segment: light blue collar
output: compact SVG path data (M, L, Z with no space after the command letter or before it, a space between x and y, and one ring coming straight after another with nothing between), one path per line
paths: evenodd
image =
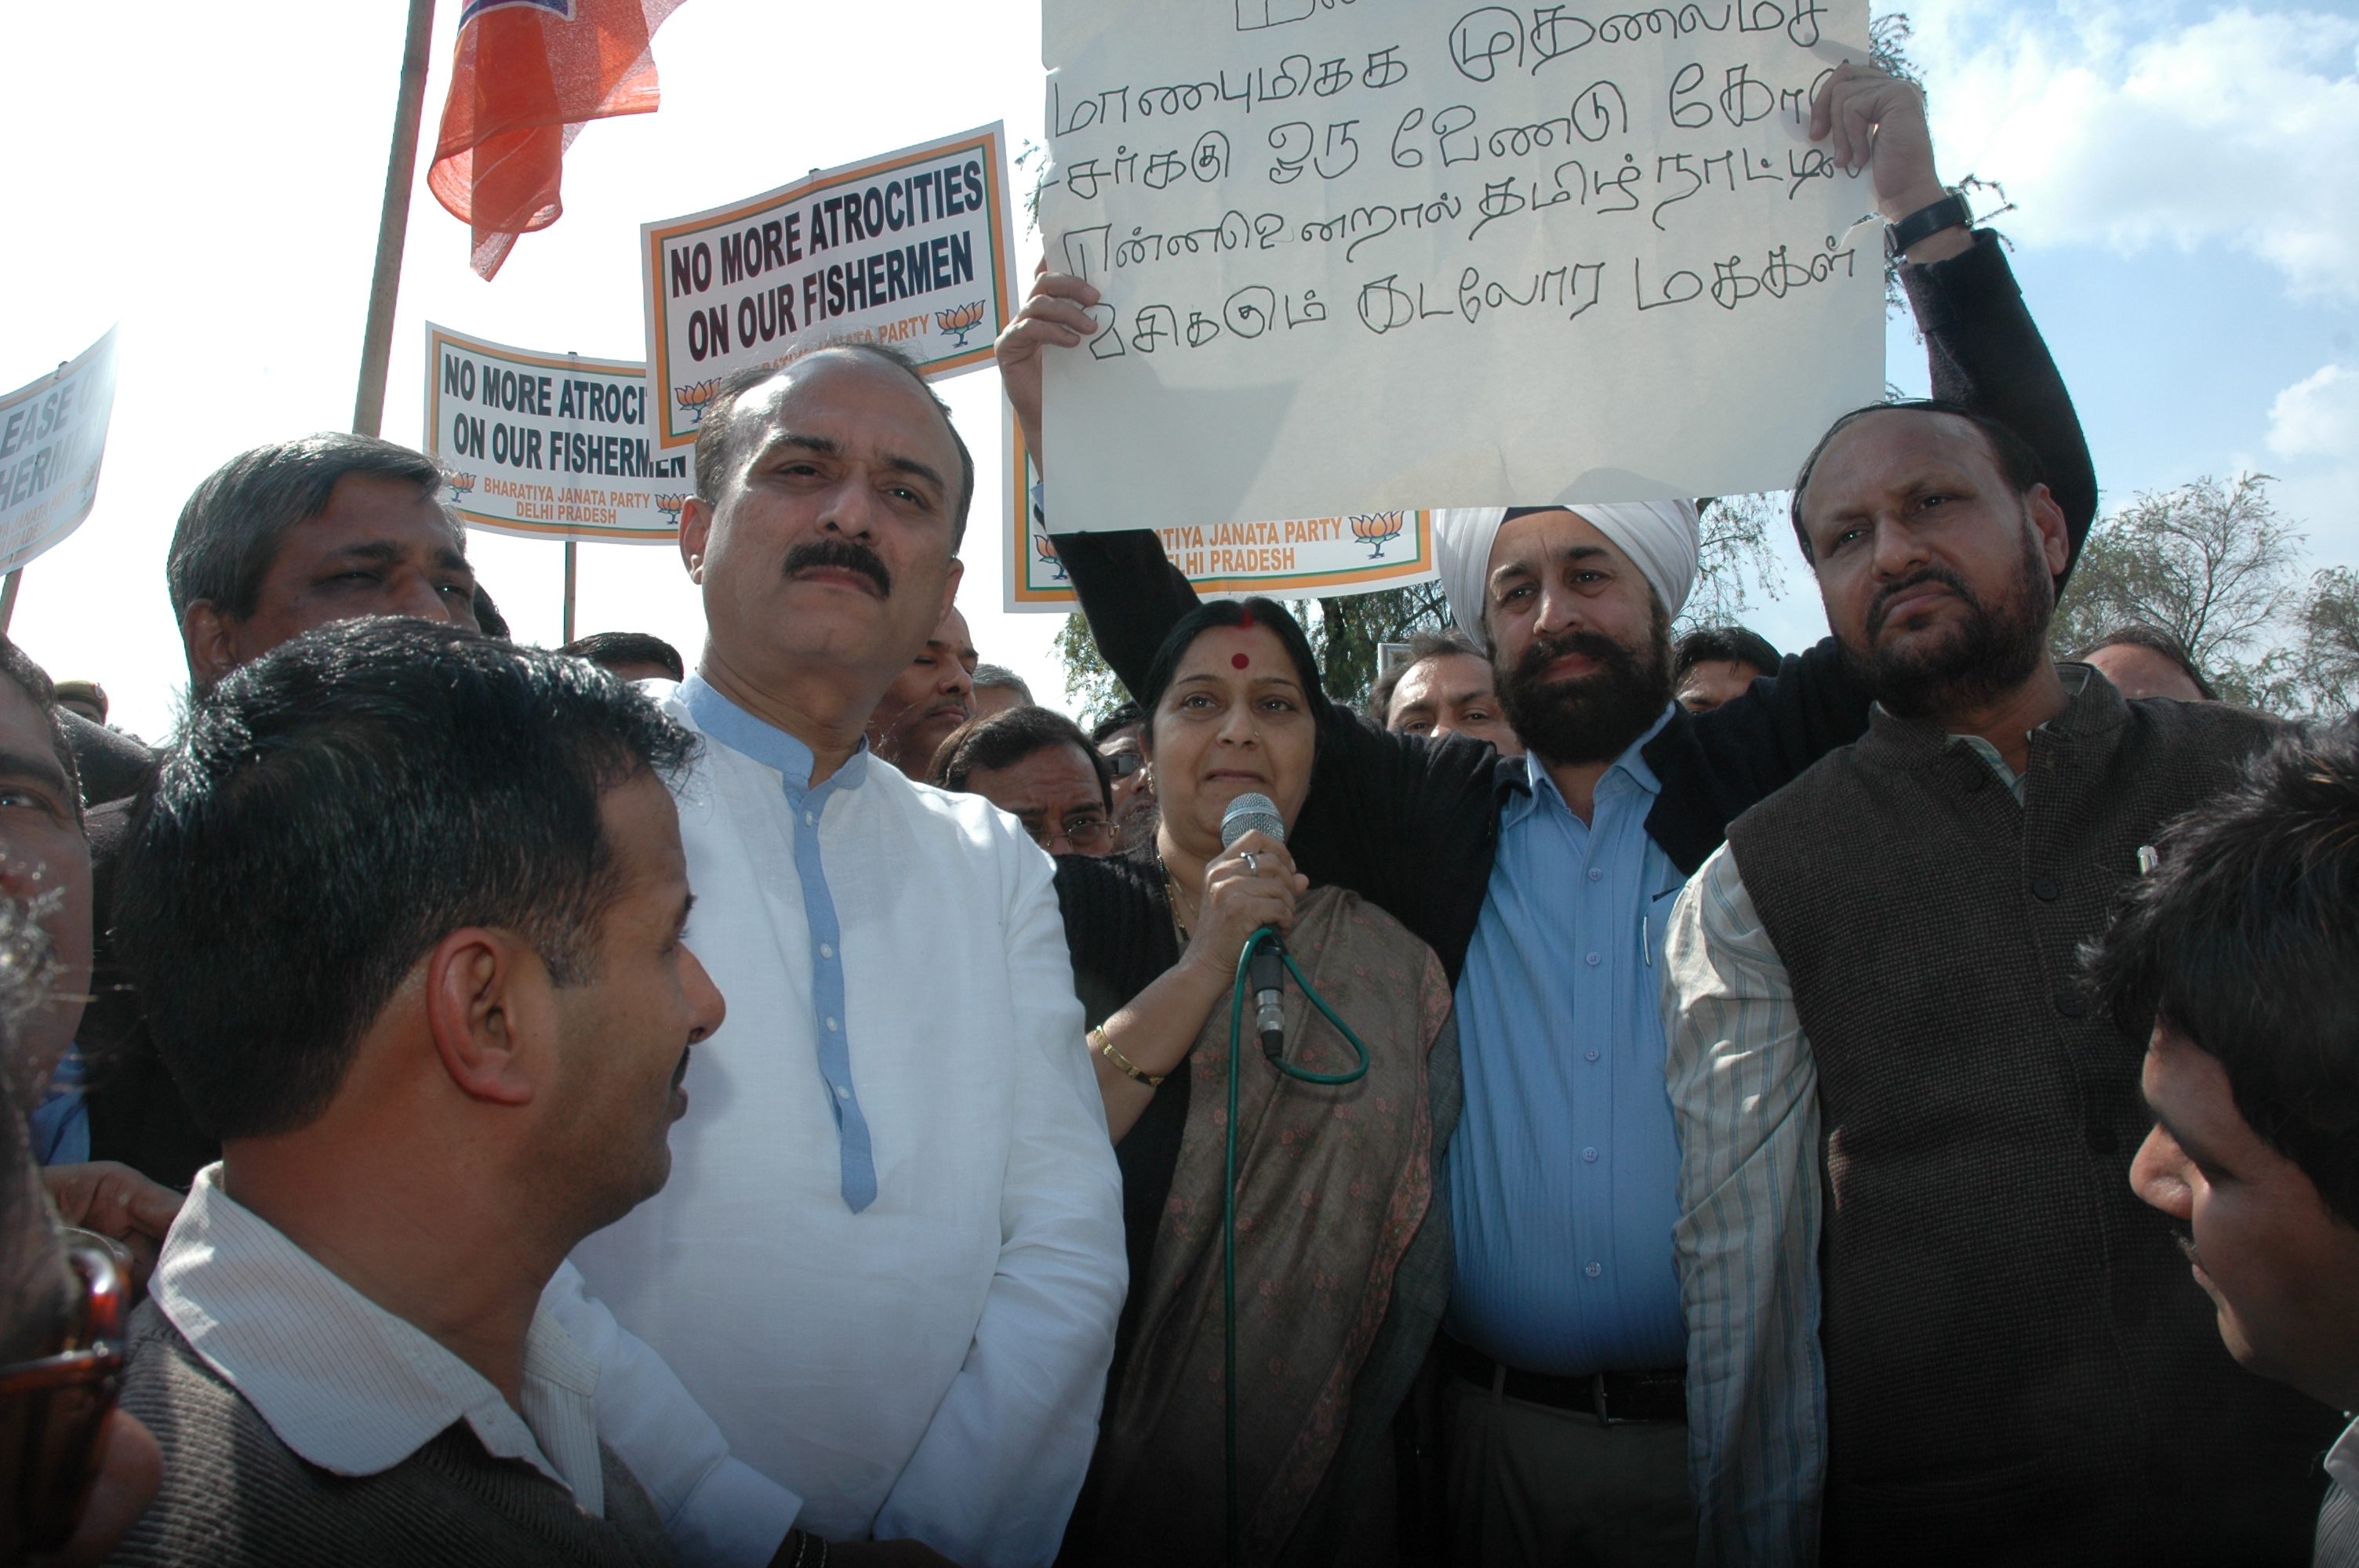
M681 700L703 734L781 773L791 794L799 797L809 791L815 760L812 750L798 738L747 712L706 683L699 673L691 673L678 689ZM864 779L871 753L864 737L860 747L830 779L830 785L842 790L858 789Z
M1617 774L1627 776L1628 786L1651 797L1660 794L1661 784L1641 753L1679 711L1676 703L1669 704L1652 726L1625 750L1599 781L1598 792L1603 795L1621 786L1614 782ZM1523 760L1529 792L1524 798L1506 802L1502 812L1503 823L1514 823L1550 801L1559 809L1570 811L1541 758L1528 752Z

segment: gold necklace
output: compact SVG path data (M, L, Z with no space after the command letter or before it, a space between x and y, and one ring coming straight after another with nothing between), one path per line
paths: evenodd
M1173 927L1180 947L1184 950L1190 943L1190 933L1181 920L1175 881L1166 861L1158 849L1157 859L1167 893L1167 903Z

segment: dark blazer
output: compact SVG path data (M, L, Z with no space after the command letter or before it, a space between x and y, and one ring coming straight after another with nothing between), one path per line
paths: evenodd
M1455 736L1440 741L1379 730L1338 708L1322 722L1311 785L1288 844L1301 871L1315 881L1345 885L1387 911L1434 948L1455 983L1486 896L1504 791L1523 787L1523 764L1502 762L1489 745ZM1680 709L1641 752L1663 786L1647 822L1648 833L1681 870L1691 873L1723 838L1727 822L1865 730L1871 697L1847 671L1832 637L1785 661L1745 696L1704 715ZM1984 230L1961 256L1901 271L1927 348L1934 394L2004 421L2038 452L2077 549L2095 513L2098 491L2084 438L2064 384L2026 308L1995 236ZM1186 578L1169 563L1151 530L1058 535L1054 542L1107 665L1135 691L1171 627L1199 602Z

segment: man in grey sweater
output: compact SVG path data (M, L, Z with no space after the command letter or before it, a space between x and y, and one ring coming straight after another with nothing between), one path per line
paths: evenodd
M620 682L577 661L504 646L420 619L346 621L289 642L223 680L166 762L123 869L121 940L147 999L158 1050L224 1152L199 1178L163 1247L147 1305L135 1317L123 1405L154 1432L166 1457L163 1490L111 1560L122 1563L670 1563L662 1519L597 1431L598 1360L540 1307L544 1288L573 1246L663 1186L690 1046L722 1022L723 1000L680 938L691 898L667 775L689 757L694 740Z

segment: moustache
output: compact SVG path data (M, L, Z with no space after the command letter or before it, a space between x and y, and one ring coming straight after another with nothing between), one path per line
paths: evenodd
M1865 629L1871 643L1883 629L1891 601L1901 594L1929 582L1942 584L1971 609L1979 611L1984 608L1979 599L1956 573L1946 568L1929 564L1906 579L1879 591L1870 604Z
M1589 657L1602 666L1594 676L1571 677L1557 685L1575 685L1614 673L1636 664L1629 649L1602 633L1584 630L1555 637L1537 636L1518 659L1513 675L1519 684L1528 687L1538 685L1541 672L1559 659L1574 655Z
M788 551L782 565L782 575L789 579L811 568L833 568L858 572L875 583L880 598L890 598L890 571L880 557L864 546L838 537L828 537L798 545Z

